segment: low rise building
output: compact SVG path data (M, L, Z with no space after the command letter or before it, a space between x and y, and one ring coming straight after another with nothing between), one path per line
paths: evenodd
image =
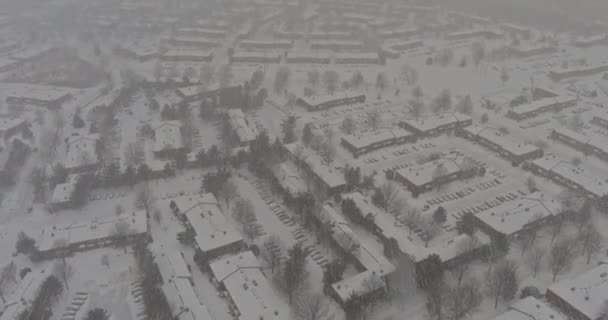
M601 264L588 271L572 278L560 281L550 286L547 290L545 295L547 300L555 307L567 315L569 319L578 320L600 320L604 315L605 307L608 295L608 264Z
M553 70L549 72L549 76L552 80L557 81L565 80L569 78L589 76L606 72L608 72L608 64L601 64L601 65L578 67L566 68L560 68Z
M338 93L331 94L311 96L305 96L299 97L296 101L297 104L309 110L307 111L319 111L335 107L359 103L364 103L366 100L366 96L363 94L359 94L348 92L336 92Z
M295 163L299 165L301 170L305 171L307 176L310 178L312 184L317 186L319 193L329 197L330 196L340 193L346 185L343 173L335 168L324 164L324 162L316 152L301 145L297 142L284 145L288 157Z
M27 127L29 123L25 119L12 117L6 117L0 116L0 137L6 139L11 137Z
M599 114L601 115L596 115L592 117L591 123L601 127L605 129L608 129L608 114Z
M276 53L272 53L249 51L238 51L230 55L229 58L230 63L260 63L264 64L277 63L277 64L281 62L281 55Z
M542 98L510 109L507 113L507 116L515 120L519 121L534 117L540 114L552 111L558 111L576 105L578 99L567 95L558 95L560 96Z
M412 133L419 138L437 136L445 132L450 131L469 126L472 124L472 117L459 113L445 113L443 114L435 115L410 119L407 119L400 121L399 126Z
M501 130L486 126L474 125L462 128L459 128L456 132L457 135L478 143L497 153L507 160L512 162L514 165L518 165L524 161L542 157L544 153L543 150L533 145L523 142L515 142L507 136L508 135L499 131Z
M227 111L228 116L230 125L234 133L238 139L240 146L247 146L256 139L259 134L259 132L255 124L243 113L241 109L231 109Z
M584 37L576 37L573 42L574 45L581 48L587 48L595 46L606 45L608 44L608 35L604 34L597 34L599 35Z
M567 317L552 308L543 301L531 296L518 301L510 306L506 312L492 319L493 320L567 320Z
M154 134L154 142L152 150L156 157L169 157L182 150L187 149L183 143L181 122L177 121L163 121L153 128Z
M10 104L22 104L39 106L51 109L56 109L60 108L62 104L72 99L72 94L68 91L53 87L37 86L22 86L24 87L7 92L6 102Z
M44 259L50 259L71 254L78 251L85 251L115 245L126 245L136 240L148 237L148 218L145 210L122 214L118 216L114 215L99 217L85 221L76 221L60 225L48 225L44 226L38 235L38 251L36 252L37 258Z
M210 267L213 278L213 283L217 285L222 291L226 293L231 302L230 305L230 310L236 320L281 320L290 318L290 308L282 298L278 296L263 273L262 265L251 251L245 251L232 256L223 257L210 263Z
M608 183L599 178L596 173L587 172L584 167L576 167L567 162L560 159L554 154L549 154L541 158L530 162L524 165L523 169L527 169L538 175L545 177L576 191L580 192L589 198L597 200L608 200Z
M369 133L354 134L343 136L341 139L341 144L357 158L361 155L384 148L417 141L417 137L404 129L398 128L394 128L392 129L384 129Z
M401 169L395 172L395 179L404 185L412 194L415 197L422 193L430 191L434 188L447 184L453 181L469 178L479 175L485 174L485 168L469 157L461 157L447 158L448 157L428 162L417 166Z
M164 53L160 58L164 61L179 62L211 62L213 58L214 54L212 50L204 50L190 49L188 50L169 50Z
M202 197L186 196L176 198L169 202L171 208L175 214L183 220L186 224L195 234L195 242L197 247L207 260L212 259L230 253L237 252L245 247L243 238L232 226L227 220L220 208L217 199L212 194L208 193L201 196Z
M100 166L100 142L98 134L90 134L85 136L71 136L67 138L66 150L63 165L70 173L97 170Z
M286 59L287 63L295 63L318 64L329 64L331 61L331 55L326 53L312 52L308 52L292 51L287 54Z
M563 210L559 201L547 197L538 191L521 197L514 201L505 203L497 207L479 213L475 216L477 223L481 230L492 236L503 236L509 239L515 239L520 235L526 232L534 232L548 221L562 214Z
M301 175L298 168L293 162L289 161L285 161L274 166L272 171L282 189L290 195L294 197L298 195L303 194L309 191L308 184L305 180Z
M585 135L566 128L554 128L551 133L550 138L559 141L572 147L573 148L582 152L586 155L593 155L605 161L608 161L608 145L606 137L594 135L593 133Z
M348 40L315 40L310 42L311 50L325 50L338 51L336 52L343 51L351 52L354 51L361 51L366 49L365 45L362 41Z
M333 61L337 64L384 64L386 60L376 52L363 52L359 53L337 53Z
M254 49L258 50L265 49L276 50L278 49L283 50L287 50L293 48L295 42L288 40L278 40L268 41L248 40L244 40L239 43L239 47L243 49Z

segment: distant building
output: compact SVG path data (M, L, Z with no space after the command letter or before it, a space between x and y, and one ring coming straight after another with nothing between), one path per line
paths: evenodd
M573 148L582 152L586 155L593 155L605 161L608 161L608 144L604 136L598 136L594 134L586 135L576 132L566 128L554 128L551 133L550 138L559 141L572 147Z
M583 48L587 48L595 46L606 45L608 45L608 35L604 34L600 34L598 35L587 37L578 37L574 39L573 44L578 47Z
M602 64L602 65L579 67L567 68L560 68L553 70L549 72L549 77L555 81L559 81L570 78L576 77L580 77L589 76L605 72L608 72L608 64Z
M547 290L545 296L550 303L567 315L569 319L578 320L600 320L604 316L605 306L608 295L608 264L601 264L586 272L572 278L560 281L550 286Z
M295 52L288 52L286 59L287 63L296 63L317 64L329 64L331 61L331 57L329 54L312 52L302 52L299 51Z
M149 46L141 45L127 45L119 44L113 48L113 53L120 56L127 58L136 60L142 62L148 61L158 57L159 56L158 47L155 45L147 45Z
M459 128L456 132L457 135L478 143L497 153L507 160L512 162L515 166L527 160L538 158L543 156L543 150L533 145L523 142L516 143L508 137L507 134L502 133L497 129L485 126L474 125L469 127Z
M24 119L20 118L14 118L4 117L0 116L0 137L6 139L11 137L28 126L28 122Z
M214 55L213 51L209 50L200 50L193 49L189 50L170 50L166 52L160 57L162 61L181 62L208 62L212 61Z
M466 127L472 125L472 118L466 115L458 113L445 113L443 114L411 119L402 120L399 124L401 127L417 136L419 138L436 136L448 131Z
M360 41L350 40L313 40L310 44L312 50L320 50L343 51L349 52L356 51L362 51L366 49L366 47L364 43Z
M281 320L290 318L290 308L276 293L263 273L262 265L251 251L245 251L232 256L223 257L212 262L210 265L211 272L213 276L213 283L219 286L221 291L226 293L231 302L230 305L230 310L236 320Z
M201 197L185 196L173 199L170 203L171 208L176 215L185 221L187 225L195 234L195 242L198 250L203 253L206 259L212 259L226 254L240 251L245 245L243 238L232 226L225 217L220 208L217 199L211 194L205 194Z
M392 129L384 129L369 133L354 134L343 136L341 139L341 144L356 158L361 155L380 149L417 141L417 137L404 129L398 128L394 128Z
M69 175L64 183L57 184L54 189L51 198L49 205L52 210L60 210L69 208L73 206L72 199L72 195L75 189L77 180L78 180L78 175Z
M281 56L276 53L270 53L251 51L252 52L246 51L238 51L230 55L229 58L230 63L280 63L281 61Z
M226 37L227 33L226 29L203 28L197 27L184 27L176 29L177 36L194 37L208 38L217 39L221 39Z
M500 27L502 30L512 35L525 38L529 38L530 37L532 32L530 28L523 26L513 24L509 23L502 23Z
M215 39L211 39L202 37L173 37L167 38L162 40L161 43L168 47L172 47L176 46L183 47L187 47L199 49L209 49L219 47L221 44L221 42Z
M530 162L524 165L523 169L527 169L536 174L545 177L576 191L580 192L588 198L596 200L608 200L608 182L604 181L591 172L587 172L583 167L575 167L568 162L562 160L553 154L549 154L541 158Z
M347 92L342 92L340 93L329 94L323 95L311 96L307 97L305 96L299 97L296 101L297 104L309 110L307 111L319 111L339 106L354 104L359 103L364 103L366 100L366 96L363 94L358 94Z
M250 40L244 40L239 43L239 47L243 49L256 49L258 50L263 49L267 49L278 50L276 49L287 50L293 48L294 44L294 41L284 40L264 41Z
M0 58L0 73L5 72L7 72L13 70L17 68L21 65L21 63L17 61L8 59Z
M376 52L363 52L359 53L337 53L333 61L337 64L384 64L385 62L383 58Z
M512 108L507 112L507 116L515 120L519 121L534 117L540 114L552 111L557 111L574 106L577 102L576 98L564 95L553 97L548 97L537 100Z
M44 107L51 109L55 109L60 108L63 103L72 99L72 94L69 92L58 88L37 86L25 86L21 89L13 92L8 92L6 102L10 104L26 104Z
M523 47L516 47L512 46L507 48L507 55L517 58L527 58L539 55L547 55L556 53L558 51L556 47L550 46Z
M591 123L601 127L605 129L608 129L608 115L604 114L602 115L596 115L592 117Z

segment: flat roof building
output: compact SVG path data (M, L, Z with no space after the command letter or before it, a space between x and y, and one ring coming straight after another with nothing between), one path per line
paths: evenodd
M384 129L369 133L368 132L357 134L346 135L341 138L341 143L346 149L352 153L355 158L359 157L360 155L384 148L417 141L416 136L405 130L397 127L398 128Z
M439 135L447 131L453 130L471 125L473 121L471 117L463 114L454 112L455 113L447 113L416 118L401 120L399 124L401 127L420 138Z
M366 96L363 94L358 94L351 92L345 91L347 92L339 92L332 94L319 95L311 96L306 96L298 97L296 103L305 108L309 111L318 111L340 106L353 104L360 103L364 103L366 100Z

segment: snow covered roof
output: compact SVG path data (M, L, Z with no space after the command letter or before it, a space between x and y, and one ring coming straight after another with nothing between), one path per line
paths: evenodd
M559 176L563 179L565 179L599 198L608 195L608 183L599 178L596 173L589 173L582 167L576 167L567 162L563 161L554 154L549 154L544 157L534 160L532 163L536 166L546 171L551 172Z
M598 136L592 133L588 135L576 132L567 128L554 128L553 130L557 133L566 137L572 140L581 145L588 145L601 151L608 154L608 140L604 137Z
M514 155L519 156L525 155L540 149L534 145L523 142L518 143L514 141L505 134L501 133L498 129L487 126L479 125L473 125L462 129L471 134L479 137L489 142L499 146L504 150Z
M241 109L231 109L227 112L232 129L236 132L238 138L241 143L247 143L255 140L259 133L257 127L251 122L247 118Z
M359 150L360 149L370 146L374 144L385 142L390 140L404 138L412 135L411 133L401 128L396 127L389 129L382 129L371 133L367 132L363 134L357 134L347 135L341 138L345 141Z
M54 189L51 199L50 203L55 205L67 203L71 201L71 197L75 187L78 177L77 175L70 175L65 183L57 184Z
M173 199L182 214L185 215L188 221L196 233L195 240L200 250L207 252L238 242L243 241L242 237L231 225L221 211L217 200L212 194L208 193L200 197L196 196L185 196Z
M567 320L567 318L555 310L550 307L544 302L530 296L518 301L510 306L509 310L493 319L494 320Z
M201 303L190 280L186 278L174 278L167 282L162 286L173 313L174 314L181 313L179 317L180 320L213 320L213 318L210 314L206 306Z
M453 158L441 158L433 161L427 162L417 166L413 166L401 169L396 172L396 174L403 178L408 180L412 184L416 186L422 186L441 178L454 174L461 171L461 164L465 157L455 157ZM438 170L436 169L442 166L444 170ZM437 172L441 175L436 176Z
M33 59L39 56L47 53L54 49L53 48L53 47L48 45L44 45L42 46L38 46L27 48L23 50L10 55L10 58L16 60L28 60Z
M290 161L286 161L276 165L274 168L273 172L278 181L284 189L288 190L292 195L302 194L308 191L308 187L306 181L302 177L299 172L297 166Z
M222 258L210 263L210 268L217 281L223 284L239 312L240 313L239 320L257 320L261 319L268 320L280 320L288 318L290 314L289 307L275 292L261 270L261 265L251 251L246 251L235 255Z
M25 119L20 118L16 118L0 117L0 133L1 133L5 131L10 130L24 123Z
M179 149L184 147L182 139L181 130L181 122L176 120L172 121L162 121L159 125L154 128L154 140L153 151L156 152L162 152L160 151Z
M316 176L324 182L328 187L333 188L339 187L345 185L344 174L336 169L323 164L323 160L321 158L316 152L301 145L297 142L284 145L284 146L294 157L300 152L297 150L303 150L301 155L304 162L310 170L314 172Z
M268 53L260 51L237 51L233 53L232 58L237 59L255 58L272 59L280 59L280 55L277 53Z
M556 97L550 97L544 98L527 103L516 107L509 110L509 112L519 116L542 109L549 106L563 104L571 103L576 101L576 98L568 96L558 96Z
M560 202L553 199L548 199L541 192L536 192L529 195L521 197L514 201L505 203L489 210L478 213L476 217L495 230L508 236L513 234L540 220L561 214L562 210Z
M170 49L161 56L164 58L171 58L188 57L192 57L211 58L213 55L213 50L188 49Z
M7 99L33 99L47 102L51 102L64 99L67 96L71 94L70 90L63 88L55 87L51 86L35 85L26 85L24 86L14 87L6 92Z
M42 228L37 243L41 252L86 242L104 239L112 236L117 230L118 225L125 225L126 235L137 235L147 233L148 229L148 221L146 211L136 211L131 213L123 214L119 216L111 215L107 215L103 217L99 217L86 221L75 222L59 225L48 225Z
M347 90L343 90L345 91L340 91L332 93L323 94L308 96L302 96L298 98L303 101L308 105L315 106L319 105L338 100L351 98L363 95L363 94L353 91Z
M26 274L24 278L19 283L17 287L10 296L6 297L6 302L3 304L4 308L0 316L0 320L11 320L18 319L19 314L25 310L31 307L31 304L37 296L39 289L46 277L42 272L33 271Z
M421 132L428 132L435 129L445 126L471 121L472 120L470 116L459 113L453 112L441 114L403 120L408 126L413 128Z
M550 291L572 307L576 309L590 319L598 319L602 314L602 308L608 298L608 264L602 264L594 268L573 278L560 281L549 287L546 291Z
M68 139L66 154L63 165L64 165L66 169L76 169L98 164L99 162L99 158L97 152L97 143L99 140L99 134L90 134L85 136L78 136L72 137L71 135Z

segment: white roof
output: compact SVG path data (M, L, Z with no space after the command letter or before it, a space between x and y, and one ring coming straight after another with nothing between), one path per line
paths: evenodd
M571 130L567 128L555 128L554 130L558 133L571 139L580 144L585 145L589 145L602 151L608 153L608 140L604 137L598 136L590 132L588 136Z
M226 113L228 113L230 124L232 128L236 133L241 143L251 142L251 141L255 140L259 133L259 132L255 124L249 121L241 109L231 109Z
M69 137L67 145L67 149L63 164L66 169L75 169L92 165L95 165L99 163L98 155L96 150L96 146L100 136L96 134L89 134L91 135L83 136Z
M293 195L304 193L308 191L308 187L306 181L302 178L296 165L289 161L288 161L275 165L273 172L281 186L287 190Z
M169 50L163 54L163 57L203 57L208 58L212 56L213 54L213 50L209 50L189 49L171 49Z
M374 132L361 134L357 134L347 135L342 138L348 143L352 145L358 149L364 148L373 144L385 142L390 140L402 138L407 137L412 135L411 133L401 128L396 127L389 129L382 129Z
M444 126L452 124L471 120L471 117L460 113L453 112L449 113L445 113L437 115L432 115L424 117L415 118L403 120L405 122L410 126L422 132L426 132Z
M59 225L48 225L42 228L37 243L40 251L47 251L55 248L59 245L73 245L84 242L107 238L112 236L115 231L118 224L125 224L128 226L127 235L135 235L147 233L148 229L148 224L147 215L145 211L136 211L131 213L123 214L119 216L111 215L107 215L103 217L99 217L86 221L75 222Z
M179 37L169 38L178 42L184 42L193 43L201 45L212 46L216 46L220 45L220 42L216 40L202 37L186 36L177 36Z
M504 150L508 152L517 156L525 155L533 152L538 150L539 148L531 144L523 142L518 143L514 141L509 137L505 134L501 133L498 129L486 126L478 125L473 125L462 129L474 135L478 136L487 141L500 146Z
M200 250L206 252L232 244L243 240L242 236L234 229L220 210L217 199L212 194L208 193L200 197L196 196L185 196L173 199L182 214L185 215L196 234L195 240Z
M510 306L509 310L493 319L494 320L564 320L568 319L555 310L550 307L544 302L530 296L518 301Z
M435 180L455 173L461 171L461 163L464 159L464 157L455 157L453 158L441 158L433 161L427 162L417 166L413 166L401 169L395 172L400 176L406 179L413 184L417 186L422 186ZM443 175L439 176L433 176L437 171L438 166L442 166L445 170L439 171Z
M247 46L251 47L255 47L262 46L260 47L269 46L273 46L277 45L282 46L288 46L293 45L293 42L289 40L272 40L268 41L248 40L244 40L240 42L240 45L245 47Z
M541 192L536 192L529 195L521 197L514 201L505 203L499 206L477 214L477 218L484 222L495 230L506 235L510 235L523 229L528 225L550 216L556 216L561 214L561 206L559 202L553 199L547 199Z
M195 33L206 34L214 36L223 36L226 34L226 30L222 29L207 28L193 27L182 27L177 30L177 33Z
M25 120L21 118L14 118L0 117L0 133L14 128L22 124Z
M261 265L251 251L246 251L235 255L222 258L210 263L210 268L217 281L223 284L240 313L239 320L260 320L258 319L270 320L274 319L279 320L285 319L290 317L290 311L289 307L275 292L261 270Z
M608 298L608 264L602 264L594 268L573 278L560 281L547 288L567 303L590 319L598 319L602 314L602 308Z
M332 94L324 94L309 96L302 96L298 98L302 100L308 104L313 106L318 105L337 100L355 97L360 96L363 94L352 91L347 90L345 91L339 91Z
M35 85L27 85L25 86L14 87L7 91L6 94L7 98L23 98L34 99L49 102L61 99L67 95L71 94L71 91L66 89L51 86Z
M554 154L549 154L544 157L533 161L532 163L542 169L553 173L584 189L597 197L602 197L608 194L608 183L604 181L594 173L589 173L582 167L573 167L570 163L563 161Z
M5 307L0 316L0 320L13 320L18 319L18 315L23 311L31 307L31 304L37 296L39 289L42 283L47 277L41 272L33 271L26 274L24 278L20 281L18 286L10 296L6 297Z
M54 189L51 199L51 204L61 204L66 203L71 201L71 197L75 187L78 177L77 175L70 175L65 183L57 184Z
M332 236L337 243L346 251L351 253L355 259L357 259L366 270L362 272L332 284L334 291L340 296L343 301L346 301L351 293L355 293L359 295L378 289L383 282L369 281L370 277L375 276L379 278L388 275L394 271L395 267L386 258L383 253L367 243L365 239L357 236L352 230L344 218L340 215L330 206L325 204L318 213L321 222L332 226ZM370 288L370 284L375 285ZM357 193L351 195L357 195Z
M179 149L184 146L183 144L181 132L181 122L174 120L176 121L165 121L161 122L158 126L154 128L155 139L154 140L153 151L158 152L169 149Z
M179 319L188 320L213 320L213 317L209 313L208 309L200 301L189 279L185 278L173 278L162 286L173 313L173 314L177 314L183 311L184 312L180 314Z
M178 252L173 252L168 255L168 261L171 268L172 273L175 278L191 278L192 276L184 259L181 252L177 251Z
M551 105L568 103L576 101L576 98L568 96L559 96L555 97L548 97L533 101L529 103L518 106L509 110L511 112L518 115L524 114L538 110Z
M339 187L345 185L344 174L334 168L324 165L320 156L314 151L303 146L296 142L289 144L283 146L293 155L297 154L299 147L302 151L303 160L307 165L316 175L320 179L331 188Z
M323 52L311 51L303 51L297 50L299 51L294 51L288 52L287 59L329 59L331 58L331 54Z
M237 51L233 53L232 57L235 58L267 58L271 59L274 58L278 58L281 56L277 53L267 53L260 51Z

